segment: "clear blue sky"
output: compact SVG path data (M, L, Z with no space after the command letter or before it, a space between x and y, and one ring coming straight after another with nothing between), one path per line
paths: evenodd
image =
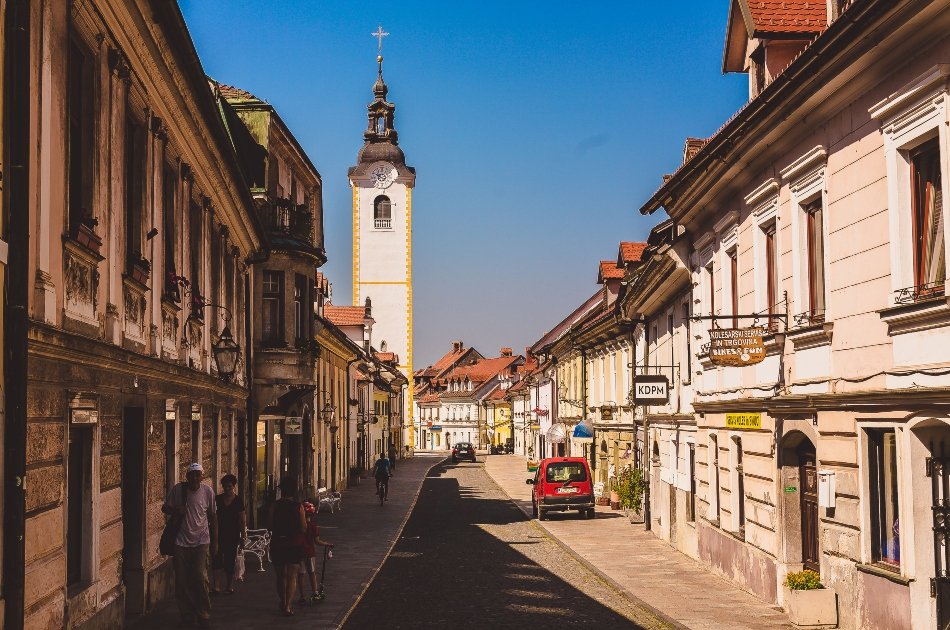
M418 170L414 197L414 367L430 365L458 338L491 356L502 346L524 349L595 291L598 260L614 258L620 240L643 240L658 217L641 217L637 210L680 161L686 136L709 136L746 101L747 77L720 74L728 0L689 0L681 2L318 2L311 0L181 0L181 6L206 72L219 81L243 87L275 106L323 176L328 276L332 279L337 304L348 304L351 294L350 196L346 173L359 151L376 70L376 40L370 34L380 22L391 35L384 40L385 76L396 111L396 128L408 162Z

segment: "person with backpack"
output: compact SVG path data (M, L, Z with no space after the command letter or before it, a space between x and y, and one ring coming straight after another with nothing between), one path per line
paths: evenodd
M188 465L185 482L176 484L168 494L161 511L179 522L173 555L173 565L175 577L175 591L182 625L191 625L195 620L202 629L210 627L211 608L208 570L209 556L217 553L218 537L215 494L211 487L201 483L204 468L198 462Z

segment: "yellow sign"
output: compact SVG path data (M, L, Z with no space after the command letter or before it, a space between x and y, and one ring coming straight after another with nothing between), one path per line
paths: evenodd
M727 428L740 429L762 429L761 413L726 413L726 424Z

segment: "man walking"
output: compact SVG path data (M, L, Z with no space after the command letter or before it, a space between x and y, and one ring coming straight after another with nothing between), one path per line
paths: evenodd
M176 597L181 617L181 626L187 626L196 621L201 628L210 628L210 605L208 570L209 557L217 552L217 524L215 494L212 488L201 483L203 468L200 463L192 463L187 467L186 482L175 485L169 493L162 508L164 513L181 518L173 561L176 585Z

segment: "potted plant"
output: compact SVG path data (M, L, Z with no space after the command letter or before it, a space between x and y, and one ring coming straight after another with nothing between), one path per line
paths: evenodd
M822 627L836 627L838 621L835 591L826 588L821 584L819 573L807 569L803 571L788 573L783 584L785 608L792 623L797 626Z
M617 510L621 509L620 498L617 486L619 481L615 478L611 478L610 491L609 497L610 503L610 508L613 510Z
M621 472L616 484L620 505L624 508L631 523L644 523L643 508L643 499L646 486L642 471L638 468L628 467Z

